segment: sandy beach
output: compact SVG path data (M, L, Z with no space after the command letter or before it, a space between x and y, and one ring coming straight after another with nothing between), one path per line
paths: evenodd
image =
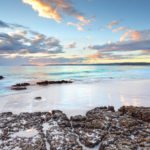
M150 106L150 102L149 99L150 95L149 91L150 87L150 80L105 80L97 82L81 83L76 82L71 84L67 84L42 86L31 86L26 90L20 91L16 94L9 95L0 97L0 112L11 112L16 113L27 112L48 111L58 109L64 111L68 116L80 114L85 114L87 110L91 109L98 106L109 106L113 105L116 110L123 105L128 106L130 105L135 106ZM40 96L41 98L39 101L34 98L37 97Z

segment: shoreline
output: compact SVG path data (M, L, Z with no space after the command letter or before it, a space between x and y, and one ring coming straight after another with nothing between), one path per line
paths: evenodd
M18 149L20 150L24 149L35 150L62 149L85 150L99 150L122 149L120 150L129 149L150 149L150 107L144 107L124 106L115 111L113 105L108 107L97 107L91 110L87 111L85 115L79 115L68 118L66 114L59 110L55 110L47 112L21 113L17 115L10 112L0 113L0 149L14 150Z
M16 94L9 95L0 97L0 112L7 112L9 111L17 114L23 112L28 112L49 111L54 109L58 109L64 111L68 116L73 115L84 114L88 110L98 106L108 106L113 105L116 110L120 107L124 105L141 106L150 106L150 102L149 99L150 95L149 91L150 87L150 80L122 81L112 80L107 81L87 83L75 83L64 85L66 84L57 85L39 86L28 87L28 89L24 91L20 91ZM35 97L41 97L41 100L36 100Z

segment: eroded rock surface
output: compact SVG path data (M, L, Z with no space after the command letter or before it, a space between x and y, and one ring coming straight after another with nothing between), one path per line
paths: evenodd
M150 107L138 107L128 106L124 106L122 107L118 110L124 114L126 114L136 118L140 119L144 121L149 121L150 123Z
M16 115L9 112L0 114L0 150L64 150L86 150L88 146L88 148L98 147L95 149L104 150L150 150L150 123L148 115L150 111L149 108L139 107L120 107L119 111L115 112L113 106L109 107L98 107L87 112L85 116L77 115L79 116L74 116L69 119L62 111L58 110L51 111L47 112L23 113Z
M112 150L116 149L120 150L146 150L150 149L150 123L146 122L143 122L143 121L136 118L131 117L127 115L122 115L124 116L120 116L116 119L113 119L109 130L107 135L104 138L101 144L100 150Z
M74 127L74 131L79 137L79 141L84 145L88 147L92 148L99 144L102 140L105 135L106 135L108 130L110 126L111 120L116 117L116 113L114 113L114 109L109 109L106 107L98 107L94 109L87 112L86 115L87 116L77 116L71 117L71 122L73 129Z

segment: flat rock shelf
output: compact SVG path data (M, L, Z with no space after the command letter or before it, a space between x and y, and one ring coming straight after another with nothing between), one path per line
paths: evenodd
M68 118L66 114L59 110L55 110L47 112L21 113L17 115L10 112L0 113L0 150L88 150L94 148L98 150L150 150L150 107L141 107L125 106L121 107L118 111L115 111L113 105L108 107L98 107L87 112L85 116L79 115Z

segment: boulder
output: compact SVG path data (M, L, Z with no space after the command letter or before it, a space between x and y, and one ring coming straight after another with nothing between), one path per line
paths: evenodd
M36 97L33 99L40 100L43 98L41 97Z

